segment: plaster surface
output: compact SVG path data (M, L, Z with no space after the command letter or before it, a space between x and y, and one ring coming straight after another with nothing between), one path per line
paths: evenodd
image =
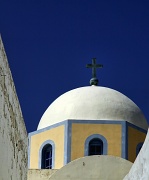
M38 130L60 122L68 119L83 120L116 120L114 121L120 120L124 120L144 129L148 128L147 122L142 112L136 104L131 100L127 97L121 93L115 90L109 88L96 86L89 86L87 87L83 87L75 89L72 90L65 93L56 99L48 108L43 115L40 121L38 126Z
M56 127L46 131L39 133L30 135L29 138L29 142L28 161L28 168L32 169L36 169L41 168L42 150L43 146L48 143L52 145L52 169L56 168L57 169L61 168L64 164L64 151L65 147L64 147L65 129L64 125L63 125Z
M54 173L58 170L54 169L41 169L43 170L39 169L29 169L28 171L28 175L27 180L48 180L53 174ZM61 180L61 178L58 179Z
M149 129L144 143L132 167L130 170L129 174L123 179L126 180L149 180Z
M53 174L49 179L52 180L58 180L62 179L67 180L92 180L122 180L126 174L127 174L130 169L132 165L132 163L124 159L117 157L111 156L107 156L103 155L101 156L87 156L76 160L69 163Z
M26 180L27 178L27 134L20 106L12 77L8 63L7 58L2 41L0 36L0 180Z

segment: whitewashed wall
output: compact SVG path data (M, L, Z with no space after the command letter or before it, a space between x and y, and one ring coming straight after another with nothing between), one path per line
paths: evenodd
M27 180L49 180L52 175L58 170L54 169L29 169L28 172L28 176ZM59 180L62 180L60 177Z
M6 55L1 38L0 36L0 180L26 180L27 178L27 134L19 102L17 97L15 88L11 73L9 67Z

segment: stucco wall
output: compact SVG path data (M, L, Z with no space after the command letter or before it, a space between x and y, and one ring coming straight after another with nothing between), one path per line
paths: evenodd
M56 169L57 169L61 168L64 164L64 125L60 125L62 126L55 127L48 130L46 130L42 132L35 131L35 132L29 134L29 146L28 163L28 168L33 169L40 169L41 167L41 154L42 148L41 148L44 143L52 141L54 144L53 153L54 157L53 158L54 162L54 167L51 168Z
M148 128L148 132L144 143L142 148L135 161L127 176L123 179L126 180L149 180L149 130Z
M2 41L0 36L0 179L3 180L23 180L27 179L27 134L22 115L15 88L11 73L9 67L6 56Z
M132 127L129 127L128 125L128 160L132 162L134 162L136 158L136 153L137 145L140 143L144 144L142 143L144 142L146 135L146 133L139 131L139 130Z
M48 180L53 174L54 173L58 170L54 169L41 169L43 170L37 169L29 169L28 171L28 175L27 180Z
M105 137L107 141L107 154L121 157L121 148L122 140L121 136L122 132L122 126L119 124L74 124L76 123L72 124L71 147L71 161L72 161L81 157L85 156L84 152L85 146L85 142L88 137L94 134L99 134Z

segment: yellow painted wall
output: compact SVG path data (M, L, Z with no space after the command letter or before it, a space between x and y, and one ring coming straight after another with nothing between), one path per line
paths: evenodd
M58 169L62 167L64 163L64 125L51 129L44 132L38 133L40 134L36 134L32 136L31 135L31 140L30 157L30 169L38 169L39 155L39 150L41 146L46 140L50 140L54 141L55 145L55 169Z
M128 160L132 162L134 162L134 161L136 158L136 148L139 143L144 142L146 135L146 133L144 133L138 130L133 128L134 127L128 127Z
M72 124L72 130L71 149L71 161L73 160L84 156L84 147L86 138L93 134L100 134L106 138L107 140L108 145L108 149L107 151L108 155L112 155L121 157L121 145L122 129L121 125L117 124L74 124L76 123Z

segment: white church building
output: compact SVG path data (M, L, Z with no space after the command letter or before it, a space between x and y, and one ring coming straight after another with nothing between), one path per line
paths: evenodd
M71 90L63 94L54 101L47 109L40 120L36 131L27 134L18 98L17 97L15 88L4 47L0 37L0 95L1 99L0 104L0 134L0 148L0 180L58 180L90 179L117 180L149 180L149 140L148 125L143 113L137 105L130 99L123 94L113 89L105 87L97 86L98 83L95 68L103 66L97 64L94 58L91 64L86 66L93 68L93 76L90 82L91 86L82 87Z

